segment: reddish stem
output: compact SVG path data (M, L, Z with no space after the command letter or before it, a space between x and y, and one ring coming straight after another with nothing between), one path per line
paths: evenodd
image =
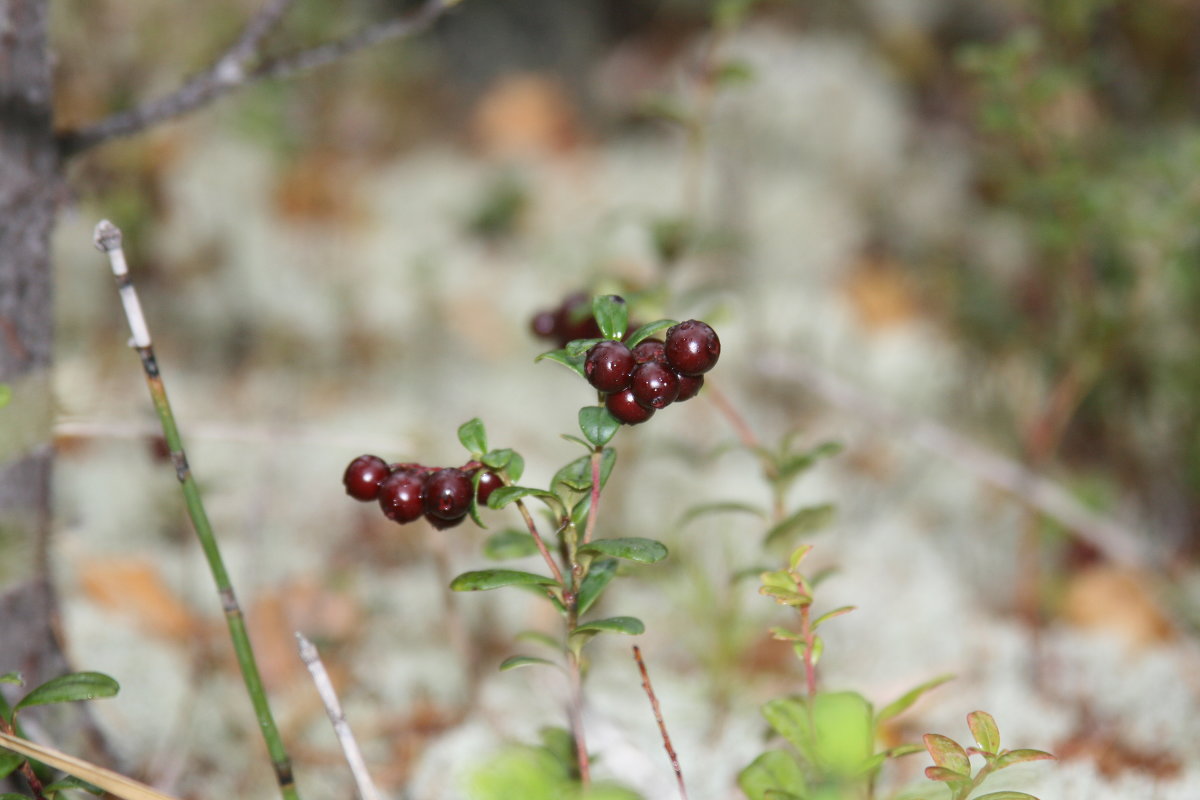
M667 753L676 776L682 800L688 800L687 792L678 758L673 746L662 715L660 705L652 687L648 672L638 646L634 645L632 650L643 680L642 685L648 697Z
M516 504L539 551L549 568L553 576L559 584L566 588L561 570L550 554L543 540L529 511L521 500L517 500Z
M583 543L587 545L591 541L597 517L601 490L600 483L600 464L602 453L602 448L596 448L593 452L591 459L591 500Z
M810 606L806 605L800 608L802 632L805 644L804 655L804 662L807 692L809 700L810 710L816 695L816 685L815 666L813 655L815 636L810 623Z

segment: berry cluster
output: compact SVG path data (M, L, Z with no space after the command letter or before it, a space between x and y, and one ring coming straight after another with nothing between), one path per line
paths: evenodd
M364 502L377 500L386 518L401 524L411 522L423 516L437 529L446 529L460 524L468 515L475 476L479 472L475 501L482 506L494 490L503 484L500 475L472 461L460 468L435 468L412 463L389 464L375 455L362 455L352 461L345 470L343 481L347 495Z
M531 330L537 337L555 342L557 347L565 347L568 342L579 339L601 338L602 334L592 312L591 298L588 294L580 292L569 295L562 301L557 309L541 311L535 314L531 321Z
M715 365L720 355L720 341L715 331L703 321L689 320L673 326L667 330L665 341L654 339L644 340L631 349L621 342L613 340L600 341L588 350L584 363L584 372L590 384L606 395L605 404L610 413L620 422L631 425L646 421L657 411L674 402L681 402L696 396L703 384L703 375Z

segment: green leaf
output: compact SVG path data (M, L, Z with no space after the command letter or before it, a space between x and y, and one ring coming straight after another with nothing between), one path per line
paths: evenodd
M556 473L551 482L551 487L557 490L560 485L576 492L588 492L591 487L591 455L585 455L574 460L563 467ZM616 461L616 451L610 447L605 447L602 453L600 466L601 488L605 485Z
M587 353L598 343L605 341L603 338L589 338L585 339L578 339L568 342L564 349L565 349L569 357L578 357L586 359Z
M559 666L553 662L543 658L519 655L506 658L497 668L502 672L523 667L537 665L545 665L555 667Z
M480 459L481 463L490 468L497 471L505 469L508 465L514 452L510 448L487 451Z
M976 797L974 800L1039 800L1036 796L1023 792L1007 790L990 793Z
M610 632L622 633L630 635L639 635L644 633L645 627L643 622L635 617L625 616L618 616L591 621L577 626L571 634Z
M746 513L766 519L767 515L763 509L750 504L734 501L720 501L696 505L687 509L676 524L676 527L681 528L700 516L717 513Z
M747 83L753 80L755 74L753 69L747 62L740 60L730 60L719 65L714 76L717 83L724 86Z
M968 755L958 743L948 737L938 734L927 734L923 737L925 746L936 765L956 774L960 777L970 777L970 768ZM933 780L944 780L938 777Z
M479 458L488 451L486 433L484 425L479 418L474 418L459 427L457 432L459 440L466 449L471 453L474 458Z
M549 360L563 365L572 370L586 380L586 374L584 368L585 357L583 354L575 355L570 355L565 348L542 353L535 358L535 362L545 360Z
M15 706L14 712L30 706L85 700L115 696L119 690L119 684L112 678L99 672L79 672L65 675L52 679L31 691Z
M655 563L665 558L669 554L666 546L655 540L638 537L617 538L596 540L580 548L580 552L626 559L643 563Z
M772 700L763 706L762 712L774 729L787 739L822 773L832 776L848 777L857 775L870 766L869 762L873 755L875 732L870 703L856 692L823 692L816 696L810 716L804 700L788 698Z
M826 442L802 453L789 456L782 459L779 465L779 479L784 480L789 480L812 467L819 459L834 456L842 451L843 447L839 442Z
M531 534L525 531L512 528L508 528L491 535L486 539L483 545L483 552L486 557L493 560L502 560L526 557L538 553L538 548Z
M774 626L769 631L773 639L781 641L800 641L804 638L802 634L782 627Z
M805 703L797 699L789 698L777 698L769 701L761 707L761 713L773 729L793 745L807 761L812 761L812 752L811 729Z
M876 725L897 716L908 709L925 693L953 679L955 676L951 674L945 674L917 686L907 692L903 695L880 710L876 716Z
M549 635L539 631L527 630L517 634L515 638L519 640L534 642L545 646L555 651L560 651L562 647L561 642Z
M451 581L450 588L454 591L483 591L512 585L535 586L554 586L558 583L551 577L516 570L490 569L492 570L471 571L459 575Z
M587 406L580 409L578 413L578 419L581 431L589 442L596 447L602 447L610 441L619 429L621 424L608 410L605 406Z
M781 750L770 750L763 753L738 774L738 786L750 800L767 800L769 790L789 792L802 798L807 792L802 769L794 756Z
M823 614L815 619L811 624L811 628L815 630L823 623L828 620L856 610L855 606L844 606Z
M628 322L628 308L625 299L616 295L604 295L593 298L592 305L593 315L603 335L610 339L621 340L625 334Z
M1 409L8 405L11 401L13 392L11 386L7 384L0 384L0 409Z
M998 754L1000 746L1000 735L994 719L991 715L983 711L975 711L968 714L967 721L975 741L980 751L990 754Z
M661 319L654 322L648 323L639 327L628 336L625 341L626 346L631 349L638 344L654 335L671 327L678 323L674 320L665 319Z
M1018 749L1001 752L996 764L996 769L999 770L1020 763L1041 760L1056 760L1055 756L1047 752L1033 749Z
M531 487L513 486L506 486L494 490L488 499L488 506L493 509L500 509L517 500L527 497L535 497L545 500L551 500L560 505L559 497L548 491Z
M917 753L924 752L925 748L923 746L915 744L897 745L884 751L884 755L888 758L894 759Z
M0 779L4 778L16 771L25 762L25 757L15 752L0 749ZM28 800L30 799L19 795L4 794L6 795L0 795L0 800L12 796L18 797L21 800Z
M471 491L468 509L469 516L478 527L485 529L487 528L479 515L478 491L480 482L484 474L484 470L480 469L475 469L471 475Z
M961 784L965 785L967 782L967 777L960 773L946 767L940 766L930 766L925 769L925 774L927 778L934 781L945 782L952 784Z
M577 614L582 615L590 609L616 574L618 563L615 559L603 559L592 563L580 587L577 599Z
M67 776L63 778L43 787L43 792L47 794L56 793L69 790L81 790L97 796L104 794L104 790L79 778L72 776Z
M835 516L835 506L831 504L820 505L801 508L768 530L764 537L764 546L770 546L782 540L792 537L812 533L828 525Z
M582 438L569 434L560 434L559 436L565 440L579 444L586 449L589 453L593 450L593 446Z
M0 675L0 683L23 685L24 681L20 673L14 671Z

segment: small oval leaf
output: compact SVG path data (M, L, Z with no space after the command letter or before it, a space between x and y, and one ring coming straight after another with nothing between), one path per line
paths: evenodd
M502 672L527 666L542 665L558 667L555 663L543 658L519 655L506 658L497 668Z
M705 515L719 513L744 513L754 515L766 520L767 514L762 508L750 504L734 501L719 501L696 505L687 509L676 524L676 527L681 528L697 518Z
M550 492L532 487L514 486L506 486L494 490L488 499L487 505L493 509L500 509L517 500L532 496L541 499L547 499L558 502L557 496Z
M937 687L953 679L954 675L946 674L921 684L907 692L899 698L886 706L877 713L876 720L877 725L902 713L912 706L924 693Z
M618 563L615 559L603 559L592 563L582 583L577 598L577 613L581 615L585 614L597 600L616 574Z
M658 333L678 324L676 320L661 319L654 322L648 323L639 327L628 336L625 341L626 346L632 349L634 346Z
M610 339L620 340L624 337L628 322L628 309L625 299L617 295L604 295L593 298L592 305L593 315L603 335Z
M651 539L638 537L617 538L596 540L581 548L580 552L626 559L643 563L655 563L665 558L668 554L668 548L660 542Z
M591 621L577 626L571 635L582 633L616 632L631 635L639 635L644 633L645 627L643 622L635 617L625 616L620 616Z
M764 537L764 546L769 546L789 538L813 533L828 525L834 518L836 511L835 506L831 504L823 504L815 506L801 508L768 530Z
M3 683L19 685L24 685L24 680L20 673L13 671L15 672L10 672L0 675L0 683Z
M1005 791L994 792L979 796L973 800L1039 800L1036 796L1023 792L1007 790Z
M476 417L460 426L457 432L460 443L477 459L487 452L487 439L484 425L480 419Z
M0 750L0 779L4 778L16 771L25 761L24 756L7 750ZM0 796L0 800L12 796L18 797L21 800L29 800L29 798L18 795L12 795L6 794Z
M964 749L956 742L948 737L938 734L926 734L923 738L925 746L936 765L957 774L958 777L970 776L969 758Z
M538 553L538 548L532 536L526 531L511 528L500 531L488 537L483 544L483 552L486 557L493 560L505 560L526 557Z
M1000 746L1000 735L993 717L985 711L974 711L967 715L967 722L978 748L984 753L993 754L998 753Z
M558 350L548 351L539 355L535 358L535 362L544 360L548 360L559 363L578 374L580 377L586 379L586 374L584 370L584 363L585 359L584 355L571 356L564 348Z
M1057 757L1047 752L1034 749L1016 749L1001 753L996 763L996 769L1002 769L1020 763L1042 760L1057 760Z
M620 423L608 410L605 406L587 406L580 409L578 413L579 426L587 441L596 447L602 447L612 439L620 427Z
M515 570L493 569L467 572L459 575L451 582L450 587L453 591L481 591L516 585L521 586L552 586L557 585L556 581L551 577Z
M61 676L50 680L31 691L14 707L14 712L30 706L94 699L115 696L119 690L119 684L112 677L96 672L79 672Z

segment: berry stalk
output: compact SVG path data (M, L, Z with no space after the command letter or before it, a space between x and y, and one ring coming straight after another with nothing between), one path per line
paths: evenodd
M184 497L185 504L217 589L238 663L284 800L299 800L290 761L271 712L244 619L194 478L191 473L180 435L166 392L144 316L128 271L122 247L122 231L105 219L95 227L94 244L108 256L132 333L131 345L140 357L153 404L161 425Z

